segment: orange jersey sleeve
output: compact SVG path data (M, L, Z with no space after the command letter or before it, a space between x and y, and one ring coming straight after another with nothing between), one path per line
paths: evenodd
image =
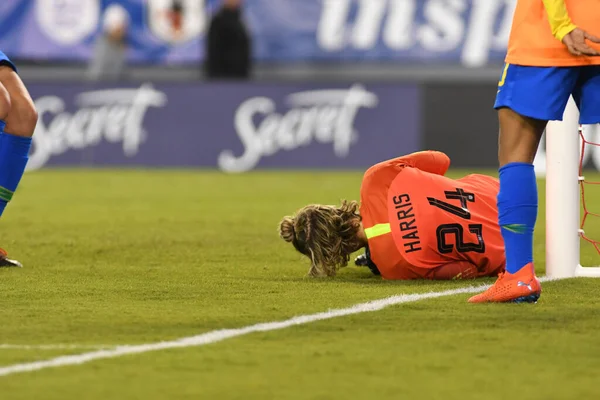
M421 151L402 157L390 161L398 164L415 168L427 172L439 175L445 175L449 168L450 164L450 158L445 154L438 151Z
M600 57L587 57L571 55L564 44L560 41L563 37L577 26L595 36L600 36L600 2L596 0L517 0L508 47L506 63L529 66L551 67L595 65L600 65ZM588 43L588 44L600 51L600 45Z
M427 151L422 151L399 157L379 163L368 169L365 174L365 178L376 173L379 175L384 175L379 179L389 179L388 174L381 174L382 170L388 170L392 173L398 173L403 167L412 167L427 172L440 175L444 175L447 171L450 165L450 160L448 156L442 152L429 150ZM391 179L395 178L394 174Z

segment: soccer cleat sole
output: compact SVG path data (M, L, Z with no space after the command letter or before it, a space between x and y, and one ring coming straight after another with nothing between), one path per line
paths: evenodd
M515 299L510 301L512 303L537 303L538 300L540 296L539 292L538 294L533 294L526 296L519 297Z
M22 268L22 264L19 262L15 260L12 260L4 258L5 259L0 259L0 269L3 268Z

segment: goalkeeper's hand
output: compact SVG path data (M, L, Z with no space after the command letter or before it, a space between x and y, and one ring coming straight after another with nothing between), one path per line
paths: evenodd
M370 255L368 249L365 254L359 255L355 260L355 265L358 266L368 267L374 275L380 275L380 273L377 267L370 258Z

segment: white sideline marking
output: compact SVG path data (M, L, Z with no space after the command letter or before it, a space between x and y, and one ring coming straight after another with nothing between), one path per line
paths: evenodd
M47 344L33 345L11 344L0 344L0 350L5 349L30 350L53 350L76 349L108 349L117 347L119 345L93 345L71 344Z
M355 314L378 311L393 305L458 294L476 293L486 289L491 285L480 285L437 292L397 295L382 299L359 304L346 308L332 310L314 314L298 316L282 321L262 323L235 329L226 329L210 331L199 335L168 341L137 345L127 345L117 346L111 349L99 350L82 354L61 356L48 360L17 364L0 368L0 377L18 373L35 371L50 368L84 364L95 360L121 357L126 355L143 353L167 349L201 346L256 332L263 332L282 329L293 326Z

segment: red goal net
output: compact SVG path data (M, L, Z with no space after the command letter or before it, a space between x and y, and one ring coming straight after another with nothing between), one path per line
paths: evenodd
M598 147L596 151L600 151L600 143L596 143L587 138L583 128L580 125L579 132L581 140L581 153L579 167L579 178L581 194L582 208L582 214L580 226L580 235L582 239L593 245L597 252L600 253L600 241L591 238L585 230L587 224L588 226L593 223L592 220L598 221L595 223L600 223L600 205L598 201L595 202L586 197L586 190L595 187L600 188L600 181L594 181L586 179L585 176L584 165L586 157L586 151L590 151L590 147Z

